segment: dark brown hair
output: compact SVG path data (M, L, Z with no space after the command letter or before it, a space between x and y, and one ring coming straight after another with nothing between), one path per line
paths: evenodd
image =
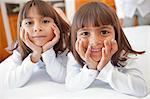
M118 47L118 51L113 55L111 59L111 63L115 66L124 66L119 62L123 62L127 60L127 57L123 57L126 56L130 53L135 54L140 54L144 53L144 51L140 52L133 50L126 37L119 22L118 18L114 10L109 7L106 5L100 2L90 2L86 4L85 4L79 8L79 9L75 14L71 28L71 35L70 40L71 42L69 50L70 48L70 50L73 54L78 63L82 65L83 66L85 62L82 60L78 54L75 49L75 43L77 39L77 31L81 28L90 26L94 26L109 25L113 26L113 27L115 31L115 40L117 41ZM123 55L122 57L121 54L124 50L125 53Z
M52 18L59 29L60 31L60 38L57 44L54 45L54 50L56 54L57 57L59 51L59 54L65 51L68 45L69 33L70 27L62 18L55 10L52 6L53 5L51 5L46 2L39 0L30 0L32 1L28 1L23 7L20 11L18 17L18 28L17 26L18 32L17 30L18 34L18 38L19 50L21 54L22 58L22 60L27 57L28 54L32 52L32 50L28 47L26 45L21 39L20 36L20 29L22 22L22 20L26 18L29 10L32 6L36 6L36 7L39 12L39 14L45 17L50 17Z

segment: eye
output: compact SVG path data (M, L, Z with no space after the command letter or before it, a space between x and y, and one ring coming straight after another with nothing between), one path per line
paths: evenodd
M88 32L82 32L81 35L84 36L89 36L91 34Z
M103 36L107 36L111 33L110 32L106 30L102 30L101 32L100 30L100 34Z
M30 25L33 23L31 21L27 21L26 23L25 21L25 25L29 26Z
M50 21L46 19L42 21L44 22L42 23L49 23Z

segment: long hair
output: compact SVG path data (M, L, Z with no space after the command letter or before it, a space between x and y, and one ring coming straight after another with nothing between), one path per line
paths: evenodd
M129 53L136 54L141 54L145 52L143 51L139 52L132 49L131 44L130 46L129 42L126 37L119 22L118 18L114 10L109 7L106 5L100 2L90 2L81 6L77 12L75 14L71 28L71 33L70 40L71 44L70 45L70 50L73 54L78 63L83 66L85 62L81 59L78 53L76 52L75 47L75 43L77 39L77 31L81 28L91 26L95 27L103 25L109 25L113 26L113 27L115 31L115 40L117 41L118 47L118 51L113 55L111 59L111 63L115 66L120 66L119 63L122 62L126 61L127 59L127 58L123 56L125 56L129 54ZM121 54L124 50L125 53L123 55L122 57Z
M22 22L22 20L26 18L28 14L29 10L32 6L36 6L36 7L39 12L39 14L45 17L50 17L52 18L59 29L60 31L60 38L58 42L54 46L54 50L56 54L57 57L59 51L59 54L65 51L68 45L69 33L70 28L69 24L66 23L62 18L55 10L52 6L52 5L49 4L43 1L39 0L30 0L32 1L28 1L23 7L20 11L18 16L17 31L18 38L19 50L21 54L22 59L23 61L25 57L26 58L28 54L32 52L32 50L27 46L26 45L21 39L20 36L20 29Z

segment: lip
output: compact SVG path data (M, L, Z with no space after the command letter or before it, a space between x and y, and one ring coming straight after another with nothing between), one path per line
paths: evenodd
M43 38L47 37L42 35L40 36L33 36L31 37L37 39L41 38Z
M99 48L92 48L91 51L94 52L100 52L102 50Z

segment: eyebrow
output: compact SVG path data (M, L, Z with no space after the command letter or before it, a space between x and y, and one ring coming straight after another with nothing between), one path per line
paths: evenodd
M94 27L95 30L96 28L99 29L99 28L102 29L106 29L104 28L108 29L112 29L113 28L109 25L102 25L104 26ZM78 32L82 31L86 31L93 28L92 26L92 28L86 27L79 29Z
M33 17L25 17L27 18L23 18L26 19L33 19ZM46 18L43 16L39 17L42 18Z
M108 29L112 29L113 28L109 25L103 25L105 26L100 26L101 29L106 29L104 28Z
M89 30L89 29L82 28L78 30L77 33L78 33Z

